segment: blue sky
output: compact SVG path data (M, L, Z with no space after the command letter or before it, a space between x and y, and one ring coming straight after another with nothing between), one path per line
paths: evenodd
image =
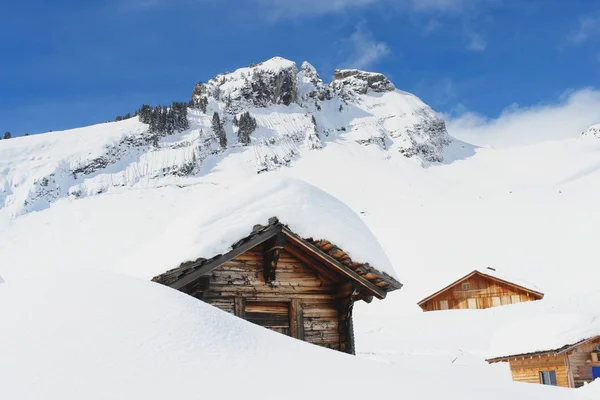
M109 0L96 2L68 0L26 2L4 1L0 5L0 130L20 135L94 124L137 109L142 103L163 104L176 100L188 100L194 84L220 73L279 55L299 62L309 60L327 81L337 67L354 67L383 72L401 89L414 93L438 111L452 115L475 114L482 118L494 118L510 109L558 103L571 92L600 87L600 4L593 0L312 0L301 1L279 0Z

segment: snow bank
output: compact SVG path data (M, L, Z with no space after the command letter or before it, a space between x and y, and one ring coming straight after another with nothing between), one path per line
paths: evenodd
M254 177L244 184L231 189L209 202L203 203L197 211L187 211L165 231L117 263L115 270L148 279L178 266L183 262L212 257L231 250L231 245L250 234L255 224L266 225L270 217L276 217L294 232L304 238L327 239L348 253L353 260L364 263L368 262L374 268L395 277L395 272L383 249L361 219L345 204L323 191L303 181L287 177L281 173L273 173Z
M543 398L549 400L570 400L575 398L573 391L535 385L501 384L483 384L469 376L436 376L436 384L432 385L429 376L411 370L362 359L315 346L280 335L236 318L191 297L157 284L117 275L95 272L69 271L0 286L0 312L2 316L0 374L1 397L12 400L149 399L215 397L223 398L274 399L284 396L288 399L327 398L366 398L378 394L397 394L407 398L427 400L440 398L470 400L485 398L491 400ZM348 380L360 373L360 380Z
M600 313L593 314L561 313L549 313L542 315L531 315L527 318L517 320L498 330L492 339L489 358L522 354L559 349L564 346L574 344L582 340L600 335Z
M585 400L595 400L600 399L600 379L596 379L595 381L590 384L585 385L577 390L578 392L578 399Z

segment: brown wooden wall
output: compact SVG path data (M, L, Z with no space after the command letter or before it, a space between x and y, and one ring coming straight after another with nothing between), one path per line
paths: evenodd
M596 338L595 340L583 344L575 348L574 351L569 352L568 359L568 366L572 376L572 383L574 387L581 387L586 382L588 383L592 381L592 372L591 367L600 367L600 362L593 362L591 354L597 347L600 343L600 338Z
M346 323L352 288L350 284L344 281L334 281L322 275L318 271L284 249L281 253L276 271L276 280L266 284L263 273L263 259L262 246L258 246L215 269L209 275L209 286L199 298L223 310L268 328L314 344L342 351L349 351L351 346L348 340Z
M422 307L424 311L428 311L441 310L441 301L448 301L448 309L465 309L469 308L469 299L473 299L477 309L483 309L493 307L493 298L496 297L500 299L500 305L504 305L516 303L511 296L519 296L519 302L533 301L536 300L531 294L508 285L505 285L480 275L474 275L461 281L429 300ZM467 290L463 289L463 283L470 283L470 289Z
M509 362L513 380L518 382L533 383L541 384L539 372L553 370L556 371L557 385L563 387L569 387L569 384L564 355L556 356L551 356L543 355L541 356L526 357L523 359L519 358L515 360L511 359Z

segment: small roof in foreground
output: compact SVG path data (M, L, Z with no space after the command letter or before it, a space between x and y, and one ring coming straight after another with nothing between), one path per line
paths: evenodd
M530 293L540 299L545 295L536 287L532 284L518 279L512 278L509 281L509 278L498 273L496 269L492 267L487 267L483 271L477 270L472 271L441 289L418 302L418 305L421 305L464 280L469 278L477 274L495 281Z

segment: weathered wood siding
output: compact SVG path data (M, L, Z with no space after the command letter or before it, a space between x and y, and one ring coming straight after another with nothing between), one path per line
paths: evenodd
M226 311L270 329L325 347L345 351L347 345L344 327L346 312L351 293L343 282L336 282L322 275L317 269L300 260L285 249L281 252L276 271L276 279L272 282L265 282L263 271L263 258L262 247L258 246L213 270L209 275L209 287L200 296L202 300Z
M536 300L530 293L517 289L511 286L505 285L480 275L474 275L461 281L429 300L421 307L426 311L442 310L446 304L441 302L447 302L447 309L466 309L470 308L483 309L496 306ZM464 282L469 284L469 290L463 287Z
M558 386L565 387L569 387L567 368L565 364L565 358L563 355L557 356L550 356L545 355L541 356L537 356L514 359L509 360L510 367L513 380L518 382L533 383L541 384L540 375L540 371L555 371Z
M572 375L572 383L574 387L581 387L586 382L588 383L592 381L592 367L600 367L600 362L592 362L592 352L595 351L600 342L600 337L594 340L576 347L573 351L569 352L568 359L568 363L569 369Z

